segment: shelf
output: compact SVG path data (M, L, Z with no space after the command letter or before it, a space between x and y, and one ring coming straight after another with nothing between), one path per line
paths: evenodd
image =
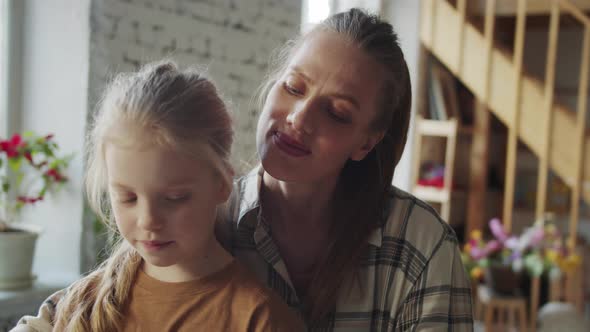
M445 121L439 120L419 119L416 123L416 130L421 134L427 136L438 136L443 137L456 136L457 130L457 120L449 120Z
M449 193L445 189L433 187L417 185L414 188L413 193L416 197L427 202L434 202L441 203L448 202L450 197Z

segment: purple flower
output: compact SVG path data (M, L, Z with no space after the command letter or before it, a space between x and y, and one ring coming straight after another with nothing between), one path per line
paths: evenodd
M489 226L492 233L496 238L498 240L502 243L508 239L508 236L505 231L499 219L495 218L491 220L490 219Z

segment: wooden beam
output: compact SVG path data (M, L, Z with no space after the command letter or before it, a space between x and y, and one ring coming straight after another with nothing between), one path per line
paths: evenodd
M533 277L532 280L531 298L530 307L530 325L529 331L534 332L536 329L537 317L537 313L539 304L540 292L540 277Z
M513 109L512 123L508 127L508 142L506 164L506 172L504 196L503 225L507 232L511 232L512 224L513 206L515 185L516 167L519 134L518 130L520 126L522 73L526 20L526 0L518 0L517 7L518 14L517 15L516 32L513 61L514 65L514 80L516 83L516 88Z
M458 43L458 49L462 51L465 36L464 35L466 19L467 0L458 0L457 8L459 15ZM463 52L460 51L457 58L457 62L455 70L453 73L455 76L459 76L462 71L463 63Z
M588 97L587 91L589 83L590 59L590 25L584 31L580 71L578 101L576 137L577 135L576 167L576 178L572 190L572 201L570 213L570 224L569 226L570 240L571 245L575 248L577 237L577 229L579 218L579 213L580 201L583 188L583 178L585 142L586 120Z
M564 10L566 12L570 14L583 24L586 28L590 27L590 18L583 13L579 8L585 8L586 10L590 9L590 5L587 0L584 0L587 6L583 7L581 5L575 4L570 0L558 0L560 5Z
M448 135L446 141L445 165L444 176L444 186L443 190L448 194L449 198L447 202L443 202L441 208L441 213L444 219L448 224L450 220L451 194L452 190L455 159L456 146L457 130L458 122L456 118L449 120L451 128L454 131Z
M536 219L542 219L545 212L547 195L547 181L549 166L549 161L551 149L551 122L553 108L554 96L555 70L557 53L560 15L560 10L557 2L554 2L551 13L551 18L549 30L549 41L547 55L545 85L545 106L543 110L544 114L542 114L543 124L540 131L544 137L542 148L539 157L539 167L535 216Z
M470 234L473 230L484 229L485 225L486 209L486 201L488 170L490 135L490 124L491 114L486 108L485 104L476 99L474 102L474 124L471 149L470 158L470 171L469 188L467 206L467 234Z

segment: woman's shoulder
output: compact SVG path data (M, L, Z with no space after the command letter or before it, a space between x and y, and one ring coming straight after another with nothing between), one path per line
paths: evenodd
M67 292L67 289L63 289L56 292L50 296L42 303L36 316L22 316L15 327L10 332L22 332L26 331L33 332L39 332L52 331L55 318L57 305Z
M393 241L405 245L410 246L426 258L431 257L444 241L449 241L457 243L456 234L450 225L444 221L433 207L411 194L400 189L392 186L389 191L385 215L386 221L382 228L382 235L383 241Z

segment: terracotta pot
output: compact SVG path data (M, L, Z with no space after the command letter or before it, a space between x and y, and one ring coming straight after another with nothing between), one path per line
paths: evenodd
M19 289L31 287L35 278L32 273L32 269L33 259L37 237L41 232L41 228L35 225L17 224L9 224L10 231L6 232L0 232L0 290L6 290Z

